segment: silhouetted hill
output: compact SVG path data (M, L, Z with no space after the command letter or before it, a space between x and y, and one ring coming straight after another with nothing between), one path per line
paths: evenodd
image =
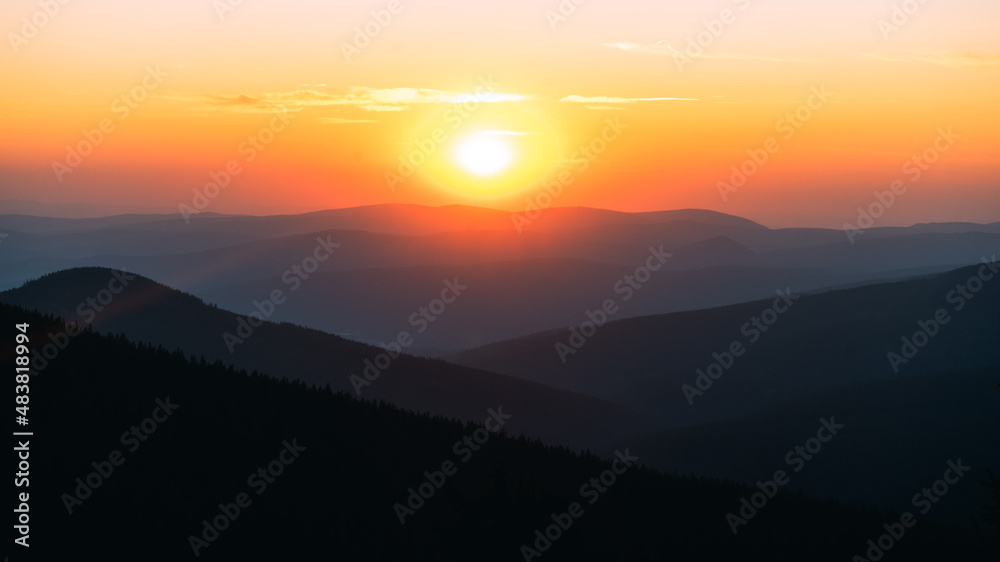
M760 263L759 256L745 246L725 236L719 236L687 245L676 249L673 253L671 267L679 269L693 269L709 267L724 266L752 265Z
M745 218L709 210L693 209L627 213L602 209L582 207L555 207L546 210L525 229L550 228L582 228L598 226L656 224L674 222L686 222L725 227L766 230L766 227Z
M16 287L26 280L59 270L85 266L120 268L135 272L237 312L280 284L283 273L311 256L320 238L339 245L329 258L316 264L316 274L303 287L313 304L291 303L274 318L371 342L395 333L400 317L377 314L375 308L396 311L428 301L435 289L409 282L411 278L472 275L478 288L455 313L469 315L466 321L446 320L454 329L432 329L414 348L425 354L441 354L568 325L596 304L614 296L615 283L644 264L652 247L673 255L617 319L721 306L765 298L775 286L793 284L800 291L855 285L950 269L996 251L1000 244L996 225L921 225L909 228L872 228L851 243L843 231L816 229L768 229L739 217L698 210L626 213L584 208L548 208L520 234L514 229L509 212L461 206L380 205L296 215L266 217L198 215L188 225L177 215L136 215L78 220L15 216L0 216L0 233L7 234L0 257L0 289ZM511 302L523 297L535 307L493 307L492 302ZM386 290L376 293L368 288L377 284Z
M141 224L145 228L163 233L185 229L200 230L212 227L222 227L231 232L265 231L271 236L283 236L328 230L361 230L377 233L403 235L423 235L474 230L514 230L514 224L508 211L460 205L452 205L435 207L409 204L382 204L311 212L297 215L274 215L266 216L228 215L206 212L190 215L187 224L181 214L127 214L96 218L63 218L47 217L40 214L10 213L0 214L0 223L13 230L29 233L56 232L81 232L106 227ZM553 207L522 229L531 230L567 229L601 225L648 224L676 221L687 221L713 225L758 229L766 228L747 219L714 211L694 209L631 213L583 207Z
M764 228L743 219L706 211L674 211L658 213L621 213L590 209L553 209L546 222L551 228L532 227L521 235L514 229L508 212L470 207L425 207L409 205L384 205L297 215L268 217L210 216L186 224L177 216L125 216L102 219L52 219L18 216L0 217L0 228L10 229L9 251L0 256L0 263L11 265L22 274L41 274L81 265L125 267L164 281L183 280L185 289L195 288L200 278L207 277L216 285L232 282L246 272L239 266L253 264L257 271L284 270L286 256L310 251L315 236L328 234L345 246L337 259L320 265L325 271L450 263L473 263L531 258L564 257L628 264L640 258L650 244L674 247L718 236ZM642 232L630 230L637 225L667 228L648 240ZM214 263L216 270L203 271Z
M311 384L330 385L334 390L356 393L350 375L363 378L368 361L386 364L378 358L385 350L310 329L265 321L240 343L231 340L233 353L223 335L227 333L239 337L239 315L204 304L201 300L136 275L116 296L108 288L120 289L119 272L98 268L81 268L48 275L15 290L0 293L0 300L55 315L83 325L90 323L105 333L124 333L131 339L225 363ZM367 386L359 386L364 397L385 400L409 409L463 419L478 419L486 409L501 404L516 416L509 423L509 431L543 438L550 442L580 447L592 447L642 431L648 424L646 419L620 406L578 394L556 390L522 380L434 360L415 358L404 354L392 360ZM414 340L421 335L403 319L398 331L408 331ZM244 314L256 311L251 300ZM50 364L63 360L60 352ZM268 298L269 292L258 299L261 303ZM60 341L61 330L52 336ZM99 302L113 296L105 306ZM67 337L70 348L76 340Z
M815 434L821 417L832 417L845 428L803 467L789 487L815 497L833 497L846 502L875 505L887 509L906 509L915 493L940 478L945 462L960 458L973 470L948 492L947 499L937 503L928 517L964 524L987 500L978 482L986 479L988 467L1000 467L1000 402L1000 369L993 368L901 377L852 385L804 397L739 418L695 427L672 429L653 436L627 440L630 445L647 452L648 465L670 472L753 483L784 465L787 452Z
M420 353L449 352L585 321L585 312L610 299L617 299L621 305L615 319L745 302L770 294L777 283L791 283L806 289L818 289L853 277L839 277L820 270L728 266L679 271L663 270L653 273L638 291L627 287L624 280L635 275L636 267L561 258L551 258L474 264L412 266L314 274L276 314L275 319L298 323L361 341L378 342L392 337L415 311L440 293L443 279L457 279L470 288L413 344ZM284 286L278 276L269 279L242 282L225 287L201 291L205 299L236 311L273 288Z
M449 263L473 263L531 258L565 257L626 264L640 257L650 243L663 244L665 239L635 241L627 234L632 226L667 226L679 235L673 245L741 232L764 229L750 221L709 211L668 211L656 213L623 213L593 209L551 209L545 220L537 219L522 235L515 229L509 212L461 206L431 207L412 205L380 205L296 215L255 217L207 214L195 215L186 223L180 215L127 215L97 219L58 219L12 215L0 216L0 232L8 235L4 252L0 254L0 287L9 288L35 277L63 269L82 266L125 268L189 291L220 286L285 270L287 256L310 252L317 235L330 234L345 245L337 259L320 264L323 271L361 269L391 265L399 267ZM622 236L615 235L614 229L623 229Z
M556 344L570 345L571 332L565 328L463 352L452 358L463 365L483 367L555 387L577 391L627 405L672 425L689 425L732 418L813 393L860 382L954 370L1000 366L1000 280L985 281L969 301L955 290L976 275L982 266L973 266L926 278L801 296L784 313L763 313L774 306L788 307L780 297L733 306L608 322L575 353L564 353L564 365ZM917 322L930 322L941 308L948 320L923 347L905 363L890 364L888 353L903 353L903 341L922 329ZM698 372L719 361L713 353L732 365L715 380L704 377L702 395L692 394L690 403L682 386L695 388ZM743 354L731 361L725 357L734 341L742 344ZM798 291L797 287L781 285L774 289ZM756 316L764 329L750 324Z
M42 560L181 560L194 558L193 540L202 539L198 559L219 560L457 560L511 560L523 557L520 550L577 501L584 512L545 549L544 560L715 560L839 561L863 552L897 516L779 493L733 537L726 519L753 490L718 482L665 476L635 464L595 495L589 481L618 464L492 433L477 451L456 456L453 445L483 429L439 418L415 415L387 405L359 401L297 382L281 381L124 340L85 331L44 372L31 376L30 501L31 553ZM892 557L903 560L990 560L973 535L922 521L893 546ZM393 507L448 460L458 467L401 526ZM0 319L7 327L26 322L32 347L41 344L63 321L0 304ZM13 346L5 346L0 355L9 364Z

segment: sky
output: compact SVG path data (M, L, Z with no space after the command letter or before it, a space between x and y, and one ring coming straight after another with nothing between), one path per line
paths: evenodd
M629 211L705 208L755 219L771 226L835 226L858 219L859 209L878 214L881 226L946 221L1000 222L1000 162L996 132L1000 123L1000 4L992 0L904 1L716 0L703 2L602 0L510 0L496 3L451 1L182 0L160 3L126 0L7 0L0 9L0 200L30 200L46 203L86 202L128 211L279 214L383 203L484 206L522 212L533 206L587 206Z

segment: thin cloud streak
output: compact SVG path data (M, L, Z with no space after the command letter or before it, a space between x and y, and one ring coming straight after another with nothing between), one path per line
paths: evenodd
M559 102L594 104L629 104L639 102L668 101L699 101L698 98L662 97L652 98L629 98L602 96L590 96L570 95L559 100Z
M364 87L354 87L348 93L335 94L312 90L298 90L286 92L274 92L255 95L241 94L228 96L224 95L199 96L200 100L215 108L227 108L239 111L269 112L286 108L302 109L306 107L325 106L353 106L365 111L383 112L388 111L403 111L409 109L411 105L431 104L498 103L522 101L530 99L527 95L509 93L489 92L474 93L418 88L391 88L379 89Z
M686 53L673 47L669 44L663 46L662 42L652 45L644 45L636 43L602 43L601 46L612 48L631 53L654 56L675 56L690 57ZM704 59L750 61L754 61L778 63L809 63L816 61L802 58L778 57L735 53L704 53L692 58Z

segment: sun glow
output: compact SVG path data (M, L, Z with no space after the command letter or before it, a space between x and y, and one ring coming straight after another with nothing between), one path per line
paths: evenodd
M497 200L514 196L516 192L535 188L552 175L566 152L558 132L549 125L539 112L530 107L514 107L507 104L485 104L458 124L445 112L443 121L440 112L429 111L424 121L406 133L406 138L419 139L409 145L409 157L386 164L394 167L401 178L406 176L406 165L419 172L419 180L442 190L476 198L478 204L496 204Z
M507 169L512 163L514 159L514 153L509 144L500 136L481 132L470 136L463 140L457 147L454 153L454 158L463 169L477 176L493 176Z

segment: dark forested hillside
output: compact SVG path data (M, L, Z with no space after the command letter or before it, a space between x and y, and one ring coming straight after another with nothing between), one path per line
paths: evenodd
M649 427L645 419L620 405L523 380L401 353L393 359L381 348L352 341L330 334L289 324L265 321L251 327L249 315L262 316L251 300L240 315L208 305L197 298L140 276L102 268L81 268L49 274L18 289L0 293L0 300L53 314L106 333L123 333L133 341L159 345L240 368L263 372L355 394L358 390L364 398L384 400L405 408L469 420L479 419L487 408L501 402L517 414L509 426L546 442L579 447L592 447L645 431ZM47 372L47 356L62 353L54 347L76 347L76 338L66 338L64 325L39 334L48 349L32 353L32 364ZM257 299L263 312L284 306L269 301L267 292ZM410 342L421 337L421 333L403 320L398 330L408 332ZM109 293L109 286L121 292ZM128 282L123 287L119 275Z
M752 490L719 482L666 476L616 459L615 451L597 451L604 460L445 419L413 414L385 404L359 401L342 394L186 357L180 353L86 331L31 381L30 551L37 560L267 560L512 560L539 559L521 546L544 549L543 560L847 560L863 552L898 516L778 494L733 535L725 514L739 510L741 497L750 497ZM973 536L921 521L893 546L891 560L988 560L983 544ZM62 321L0 304L3 329L14 341L15 323L28 323L32 341L58 327ZM408 488L418 488L429 479L444 483L410 513L393 505L407 503ZM553 513L568 529L548 528L555 540L537 539L553 522ZM0 348L3 364L13 365L13 344ZM590 484L592 478L606 477L621 468L612 485ZM488 436L476 451L457 442ZM483 411L485 428L495 429L498 417ZM643 458L642 450L631 449L628 454Z

